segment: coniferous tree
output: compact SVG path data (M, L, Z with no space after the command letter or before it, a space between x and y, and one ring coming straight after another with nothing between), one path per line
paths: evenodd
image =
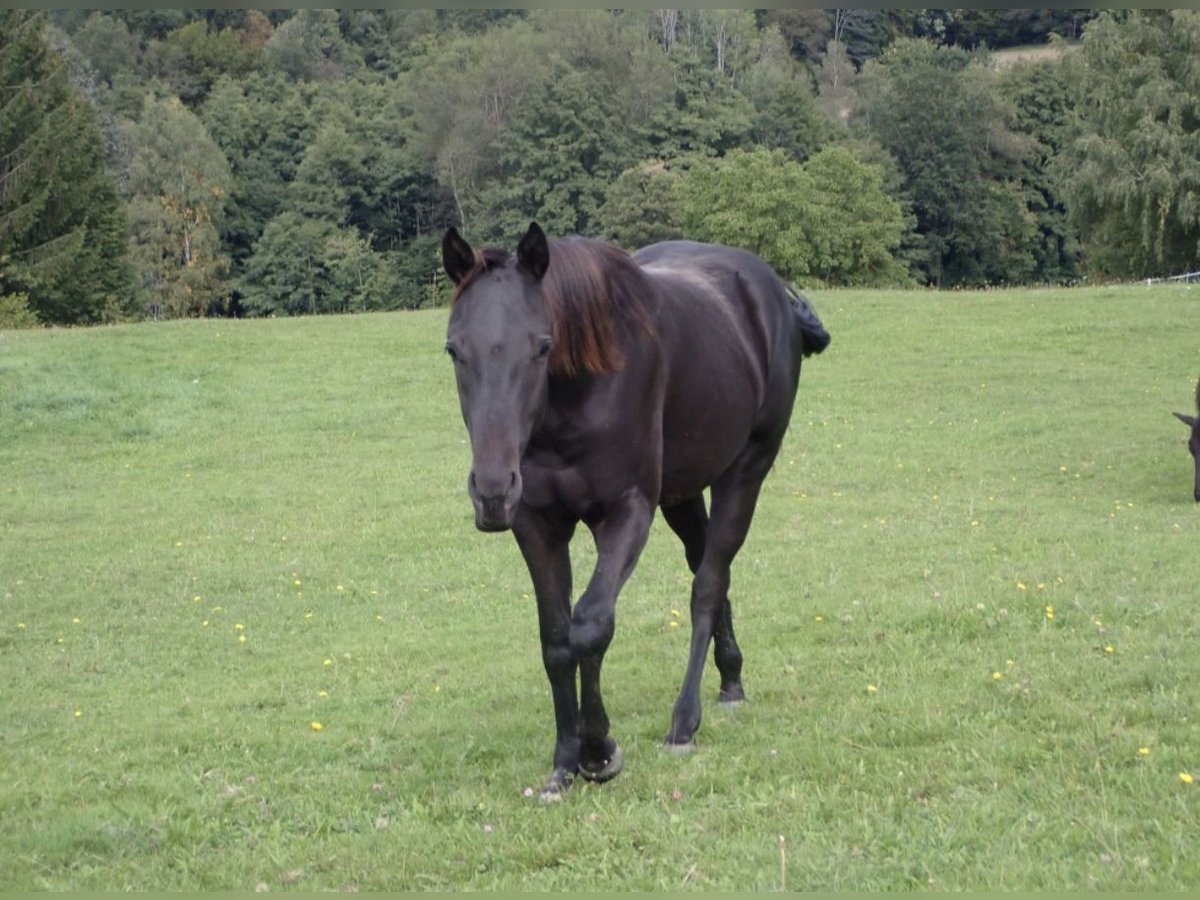
M68 324L108 321L129 316L134 308L125 219L114 182L105 165L104 140L93 108L70 86L66 62L50 50L44 38L44 15L27 10L0 10L0 177L0 297L26 294L28 307L43 323Z

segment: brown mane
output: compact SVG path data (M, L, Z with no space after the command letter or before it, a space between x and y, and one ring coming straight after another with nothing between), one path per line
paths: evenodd
M543 294L551 321L553 344L549 360L550 374L563 377L610 374L621 369L624 362L619 345L618 325L629 324L645 333L653 333L644 303L647 287L644 274L628 254L618 248L595 240L574 237L550 241L550 263L543 281ZM507 251L495 248L476 250L476 264L458 284L454 301L481 275L508 264L512 256Z

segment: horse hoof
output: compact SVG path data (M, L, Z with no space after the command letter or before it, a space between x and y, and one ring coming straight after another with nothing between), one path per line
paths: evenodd
M581 763L579 773L585 780L596 783L603 783L610 780L622 771L624 763L623 754L618 744L614 742L609 759L599 770L593 770L586 767Z
M725 709L736 708L744 703L746 699L744 691L740 683L734 683L728 687L722 686L718 696L718 706Z
M697 747L693 739L682 743L678 743L667 740L663 745L665 750L675 756L685 756L691 753Z
M561 802L564 794L570 787L572 783L572 775L564 769L555 769L539 793L539 799L541 803L546 804Z

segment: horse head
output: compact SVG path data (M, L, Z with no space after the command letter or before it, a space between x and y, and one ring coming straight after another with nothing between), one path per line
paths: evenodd
M446 351L453 361L462 416L470 438L473 459L467 488L475 510L476 527L486 532L510 529L522 492L521 461L530 437L545 412L548 393L548 359L552 344L551 322L542 293L542 281L550 262L548 241L539 226L533 222L519 243L515 259L498 250L475 252L453 227L446 232L442 245L444 270L457 287L447 329Z
M1188 442L1189 448L1195 462L1195 472L1194 495L1196 502L1200 503L1200 417L1195 417L1176 412L1174 415L1191 428Z

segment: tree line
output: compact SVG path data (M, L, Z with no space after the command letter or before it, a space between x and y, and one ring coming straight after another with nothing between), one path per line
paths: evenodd
M1197 268L1199 216L1200 12L1185 10L660 10L0 10L0 327L215 315L285 315L413 308L446 302L448 288L437 261L442 230L454 224L475 243L508 243L534 218L551 234L583 233L632 247L679 236L745 246L801 285L923 285L958 287L1140 277ZM1002 64L1001 47L1033 44L1047 49L1035 62Z

